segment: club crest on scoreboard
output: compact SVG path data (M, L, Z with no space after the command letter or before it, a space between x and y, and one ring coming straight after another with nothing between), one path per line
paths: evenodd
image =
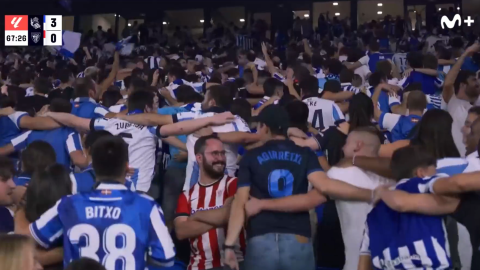
M35 33L31 33L31 37L33 42L36 43L38 43L39 42L42 35L40 34L42 33L37 32Z
M35 29L38 29L42 26L40 26L38 17L33 17L35 18L31 18L30 22L31 26Z

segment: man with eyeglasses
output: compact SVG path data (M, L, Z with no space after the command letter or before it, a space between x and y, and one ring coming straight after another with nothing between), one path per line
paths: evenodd
M218 270L223 269L223 265L221 253L226 235L226 227L229 216L230 207L237 188L237 178L230 177L225 174L226 160L226 152L222 143L214 133L213 135L201 137L197 140L194 146L194 152L196 161L199 165L199 177L198 182L194 184L192 188L179 196L174 224L178 240L189 239L191 248L190 251L190 260L188 269L197 270L202 270L211 269ZM243 259L243 252L245 249L245 237L243 231L239 238L240 240L235 242L232 248L241 267Z

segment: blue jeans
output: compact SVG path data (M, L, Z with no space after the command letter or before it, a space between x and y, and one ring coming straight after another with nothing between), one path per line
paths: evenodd
M303 236L291 234L268 233L266 234L254 237L248 240L247 245L245 261L245 268L249 270L290 270L294 269L311 270L315 270L315 261L313 247L311 240Z

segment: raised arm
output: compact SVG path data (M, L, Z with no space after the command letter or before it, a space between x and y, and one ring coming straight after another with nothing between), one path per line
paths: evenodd
M114 60L111 71L110 72L108 76L100 85L99 90L97 94L97 98L100 99L105 91L112 85L115 80L117 73L119 69L120 60L119 57L119 53L117 50L114 55Z
M450 99L454 94L454 84L457 77L466 58L467 57L472 54L479 51L480 49L480 44L476 43L466 49L465 51L458 59L447 74L445 78L443 91L442 94L444 100L447 104L450 100Z

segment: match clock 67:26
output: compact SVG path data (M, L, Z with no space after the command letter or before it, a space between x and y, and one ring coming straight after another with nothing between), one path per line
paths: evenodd
M28 31L5 31L5 45L8 46L28 46Z

